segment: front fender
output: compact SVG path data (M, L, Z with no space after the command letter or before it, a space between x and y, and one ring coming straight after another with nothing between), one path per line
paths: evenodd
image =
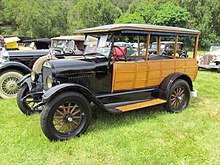
M14 69L20 71L25 74L32 72L30 71L32 70L25 65L19 62L13 61L6 61L2 63L1 63L0 67L0 71L6 71L4 70Z
M81 93L87 97L91 98L91 97L95 98L95 96L85 87L81 85L72 83L62 83L64 84L60 84L53 87L46 91L43 96L43 101L46 102L50 100L51 98L60 93L64 91L76 91L80 93Z
M62 92L64 92L69 91L67 92L74 91L80 93L86 97L90 102L94 102L99 108L107 110L104 106L102 102L97 98L96 97L90 90L85 87L78 84L70 83L64 83L55 86L51 88L45 92L44 93L42 101L45 103L48 102L56 96Z
M42 78L41 74L36 82L33 82L31 79L31 78L30 74L26 75L18 82L18 84L21 88L25 83L27 86L28 86L30 94L38 92L43 92L42 83Z

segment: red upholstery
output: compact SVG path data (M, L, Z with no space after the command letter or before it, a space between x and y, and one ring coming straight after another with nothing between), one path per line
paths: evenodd
M123 57L124 55L126 55L126 51L127 51L126 47L119 46L119 48L118 47L115 47L113 48L113 52L115 56L118 56L118 57ZM123 54L123 53L125 53ZM119 49L120 48L120 49Z

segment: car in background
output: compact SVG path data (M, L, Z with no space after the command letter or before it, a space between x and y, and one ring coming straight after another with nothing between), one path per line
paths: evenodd
M210 51L206 53L205 54L198 57L198 65L199 69L216 69L219 74L220 72L220 46L211 46L210 49Z
M49 49L33 50L13 50L8 51L6 50L2 51L0 58L0 97L5 98L11 98L16 97L17 91L18 91L18 87L17 82L25 75L31 72L32 68L37 70L35 71L40 71L42 66L42 64L45 60L52 59L62 59L66 57L69 57L79 55L79 56L83 54L83 47L82 47L86 36L80 35L76 36L64 36L56 37L52 38L52 41L50 51L48 45L47 48ZM36 41L43 41L41 40L31 40L31 42L35 41L35 43L40 43Z
M175 42L173 41L161 41L160 46L160 54L163 55L167 55L172 56L172 55L174 52L174 46ZM184 49L183 51L183 42L178 42L177 45L177 49L176 53L177 52L179 57L186 57L184 58L188 57L187 53ZM150 53L148 54L156 54L157 50L157 42L153 42L151 45L151 46L148 52Z
M36 50L49 49L49 48L51 44L51 39L47 38L40 38L38 39L34 39L24 40L22 44L20 44L19 49L20 50Z
M117 46L121 47L122 49L123 47L127 49L124 50L126 50L126 54L125 52L126 56L130 56L134 55L137 51L137 49L133 47L133 44L125 42L115 42L114 44Z

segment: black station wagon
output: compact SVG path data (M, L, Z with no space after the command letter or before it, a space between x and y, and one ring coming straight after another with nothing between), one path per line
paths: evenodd
M196 78L198 69L196 57L200 31L195 30L173 27L160 26L143 24L114 24L79 30L75 33L85 34L86 38L84 43L86 46L83 57L72 59L64 59L47 61L43 64L42 75L32 73L32 82L23 83L28 89L23 90L21 100L25 100L29 96L36 97L38 94L43 95L42 101L37 103L33 107L43 106L41 117L41 128L46 137L51 140L66 140L84 133L88 127L90 123L92 113L90 103L96 104L101 110L105 110L111 113L120 113L160 104L164 104L165 108L171 112L180 112L187 107L190 99L190 93L193 93L193 82ZM178 42L184 37L188 37L195 41L193 56L192 58L181 58L176 56ZM160 54L160 42L165 37L170 37L174 42L174 54L167 56ZM114 42L129 42L138 42L138 51L136 56L127 54L126 47L114 45ZM154 55L146 53L145 55L141 54L140 45L141 42L146 43L146 52L148 52L150 42L157 42L157 51ZM97 42L90 42L86 39L88 35L98 38ZM22 104L28 106L28 99ZM26 97L25 92L28 93Z

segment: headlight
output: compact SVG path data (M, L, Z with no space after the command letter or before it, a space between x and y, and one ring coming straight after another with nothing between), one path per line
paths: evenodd
M35 82L38 80L39 76L39 74L37 72L33 71L31 73L31 80Z
M49 75L46 79L46 83L49 90L52 86L52 82L53 83L51 75L50 77Z

